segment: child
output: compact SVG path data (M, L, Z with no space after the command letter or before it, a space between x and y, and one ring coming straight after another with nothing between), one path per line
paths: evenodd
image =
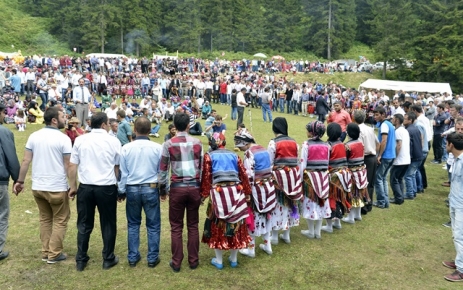
M23 109L19 109L17 112L17 114L14 118L15 125L19 132L20 131L25 131L26 125L26 121L24 111Z

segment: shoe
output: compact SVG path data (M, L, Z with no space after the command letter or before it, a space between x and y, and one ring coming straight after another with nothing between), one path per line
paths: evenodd
M309 230L301 230L301 234L306 237L310 239L314 239L315 237L315 235L314 234L310 234Z
M392 203L398 205L404 204L402 203L405 201L401 200L396 200L394 197L393 199L389 199L389 203Z
M443 170L447 170L447 165L445 163L442 167Z
M430 162L433 164L440 164L443 162L441 161L434 160Z
M160 258L158 258L153 262L148 262L148 267L151 268L155 268L160 262Z
M47 262L48 260L48 256L44 256L46 255L42 256L41 260L44 262Z
M155 134L150 133L149 136L151 137L155 137Z
M279 238L285 242L286 244L290 244L291 243L290 239L284 239L283 234L281 234L280 233Z
M323 226L322 225L321 230L328 233L333 233L333 229L328 227L329 226Z
M342 218L342 221L346 223L353 224L355 224L355 220L356 219L352 220L346 218Z
M377 203L379 202L373 202L373 204L372 205L376 207L381 209L385 209L387 207L385 205L381 205Z
M154 136L155 138L159 138L161 136L157 133L155 133Z
M441 224L445 227L450 228L451 228L451 220L450 220L446 223Z
M118 264L119 261L118 257L116 257L111 261L105 261L103 264L103 269L106 270L107 270Z
M272 255L273 253L273 251L267 249L267 248L264 244L260 244L259 247L259 248L265 252L269 255Z
M76 270L80 272L81 272L86 268L87 264L87 262L77 262L76 265Z
M443 182L441 185L445 187L450 187L450 182L446 181L447 182Z
M354 220L357 221L362 221L362 217L361 216L359 217L354 217Z
M453 261L443 261L442 264L446 267L451 269L455 269L457 268L455 262Z
M278 245L278 241L279 243L278 239L270 239L271 244L274 245Z
M140 257L135 261L131 262L131 261L128 262L130 267L136 267L136 266L141 259L141 257Z
M180 267L177 268L174 266L172 260L171 262L170 260L169 265L174 272L176 273L180 272Z
M201 136L204 137L205 135L204 131L202 134L201 132Z
M189 266L191 270L194 270L198 268L199 264L199 262L196 262L198 263Z
M67 259L67 257L64 253L60 253L60 255L58 255L55 259L51 259L47 260L47 264L54 264L58 262L63 261Z
M248 249L241 249L240 248L239 253L243 255L251 258L255 258L255 251L252 251Z
M9 256L9 252L7 251L4 251L0 252L0 260L2 260L8 257Z
M237 262L232 262L230 258L230 256L228 259L230 263L231 268L236 268L238 266L238 262L236 261Z
M457 270L456 269L453 273L448 275L444 276L445 279L452 282L463 282L463 273L462 273Z
M211 263L211 264L217 268L218 270L222 270L223 268L223 264L219 264L216 260L216 258L212 258Z

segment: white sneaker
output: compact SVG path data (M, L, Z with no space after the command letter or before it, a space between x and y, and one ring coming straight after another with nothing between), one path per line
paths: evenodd
M272 255L273 253L273 251L268 249L265 244L261 244L260 243L259 248L265 252L269 255Z
M255 252L253 250L247 249L240 249L239 252L241 254L247 256L251 258L255 258Z
M160 136L157 132L156 134L155 132L154 137L159 138Z
M322 226L321 229L321 230L326 232L329 233L333 233L333 229L330 227L326 226Z
M353 224L355 224L355 220L353 220L346 218L342 218L342 221L346 223Z
M301 230L301 234L306 237L310 239L312 239L316 236L313 234L311 234L309 230Z

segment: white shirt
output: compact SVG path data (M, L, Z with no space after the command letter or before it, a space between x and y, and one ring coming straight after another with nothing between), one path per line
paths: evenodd
M246 105L239 104L242 103L246 103L245 97L244 96L242 92L239 92L237 95L236 102L237 100L237 106L241 107L245 107Z
M105 110L106 116L107 114L108 119L117 119L117 114L118 108L116 107L115 109L111 109L111 107L109 107Z
M393 105L391 108L391 116L394 116L396 114L401 114L403 117L405 114L405 112L400 106L396 108Z
M98 75L98 77L96 79L97 82L95 83L99 84L103 84L107 85L107 80L105 75Z
M91 99L91 95L87 87L83 86L84 87L78 86L76 86L73 90L73 101L76 103L89 103Z
M360 130L360 134L359 139L364 145L364 155L376 155L376 143L379 142L373 128L368 126L363 123L359 125Z
M401 147L395 159L394 160L393 165L407 165L411 163L410 148L410 137L408 131L402 126L395 130L396 140L397 141L401 140Z
M108 132L102 129L94 129L89 133L76 138L72 152L70 162L78 165L78 174L80 183L85 184L102 186L111 185L115 185L117 181L114 171L114 166L119 165L121 145L119 140L109 135Z
M30 71L26 73L26 81L34 81L34 83L36 79L36 75L35 72Z
M420 125L426 129L427 141L429 142L432 140L433 136L433 132L428 118L426 118L424 114L420 114L422 115L418 116L416 121L418 126L419 125Z
M30 135L26 144L26 150L33 152L32 163L32 190L58 192L67 191L68 187L66 169L64 165L64 161L63 156L71 154L72 146L70 139L58 129L51 127L47 127L35 132Z

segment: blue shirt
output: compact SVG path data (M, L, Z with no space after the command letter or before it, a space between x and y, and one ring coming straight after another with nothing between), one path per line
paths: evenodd
M124 118L119 124L117 132L117 138L120 140L122 147L131 141L128 139L128 136L132 136L132 130L130 126L126 120Z
M21 78L17 75L12 75L9 79L10 83L11 81L11 86L13 87L15 92L20 92L21 90Z
M449 198L450 203L450 207L461 209L463 208L463 154L460 154L455 160L452 166L451 183Z
M138 136L135 141L128 144L122 148L120 160L120 167L121 179L118 184L118 189L120 193L126 193L126 185L138 185L150 183L157 183L161 157L162 157L162 145L150 141L148 137Z

